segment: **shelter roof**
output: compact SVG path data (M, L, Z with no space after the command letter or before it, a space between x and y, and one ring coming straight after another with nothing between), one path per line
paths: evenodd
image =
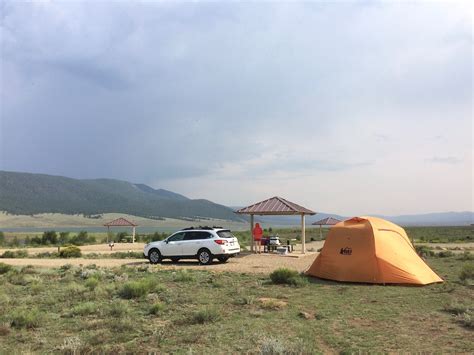
M130 226L134 227L138 225L124 218L120 217L120 218L114 220L103 225L106 226Z
M317 221L311 224L314 225L334 225L342 221L340 220L332 217L328 217L321 220Z
M240 209L235 212L241 214L271 215L293 215L306 214L313 215L317 213L313 211L294 203L280 197L275 196L271 198Z

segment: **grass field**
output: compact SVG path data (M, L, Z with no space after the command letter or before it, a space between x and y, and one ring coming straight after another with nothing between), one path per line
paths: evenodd
M89 352L126 352L227 353L234 352L306 354L316 352L379 352L383 351L420 352L474 352L472 313L474 306L474 288L467 283L460 280L461 270L473 261L454 257L428 258L428 263L445 279L445 283L422 287L380 286L336 283L304 278L299 287L273 284L267 275L246 274L183 270L177 271L164 270L157 266L122 267L109 269L66 267L59 269L13 268L0 265L0 353Z
M474 231L473 227L467 226L461 226L457 227L406 227L405 229L409 237L416 243L432 242L437 243L455 243L474 242ZM4 238L4 246L17 247L27 246L32 247L45 245L25 245L25 240L42 236L43 232L3 232ZM275 228L270 231L265 229L264 235L275 234L279 235L281 240L284 242L288 239L299 239L301 235L301 230L292 226L287 228ZM319 227L310 227L308 226L306 230L306 240L307 242L325 239L329 230L328 228L322 228L322 239L320 235ZM234 234L239 238L241 245L250 246L250 232L246 230L233 230ZM89 232L88 235L93 237L97 243L104 243L107 239L107 233L103 232ZM137 241L149 241L154 233L137 233ZM118 241L116 232L109 235L110 240ZM173 232L157 232L163 237ZM70 236L77 235L77 232L71 232ZM228 229L232 226L224 226Z

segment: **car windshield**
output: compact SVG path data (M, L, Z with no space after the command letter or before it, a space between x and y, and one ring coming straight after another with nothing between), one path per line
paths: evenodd
M221 230L223 231L218 231L217 233L220 238L234 238L234 235L228 230Z

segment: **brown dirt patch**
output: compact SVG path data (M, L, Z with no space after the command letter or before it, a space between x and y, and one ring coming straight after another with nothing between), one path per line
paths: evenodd
M258 301L261 307L265 309L280 310L285 308L288 304L286 301L278 300L280 299L270 298L259 298Z
M225 264L216 263L206 266L200 265L197 261L191 260L183 260L176 264L166 261L161 264L152 266L153 268L164 269L189 269L204 270L220 272L232 272L262 274L267 274L281 267L290 268L302 272L308 268L314 260L316 254L313 253L298 257L291 257L275 255L261 254L257 255L248 253L232 258ZM123 265L136 266L148 264L148 261L144 259L98 259L73 258L69 259L50 259L27 258L23 259L0 259L1 262L16 266L20 266L31 265L41 267L51 267L55 268L67 264L71 264L75 266L83 265L84 266L94 264L100 267L119 267Z

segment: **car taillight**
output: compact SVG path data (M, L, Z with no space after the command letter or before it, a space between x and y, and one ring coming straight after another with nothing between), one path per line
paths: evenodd
M215 242L216 243L220 245L226 245L228 242L225 240L218 239L214 240Z

